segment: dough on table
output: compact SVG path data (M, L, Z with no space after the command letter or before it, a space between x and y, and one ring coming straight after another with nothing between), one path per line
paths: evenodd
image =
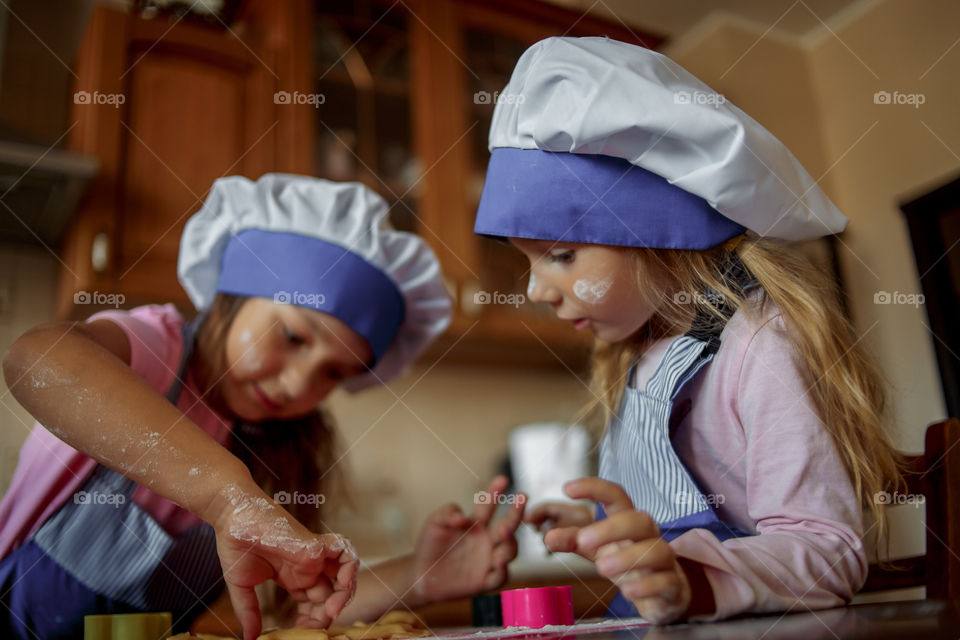
M311 629L300 627L274 630L261 634L257 640L401 640L424 637L432 635L410 611L390 611L373 623L356 622L351 626L336 626L325 629ZM170 637L169 640L229 640L228 638L207 634L196 634L182 633Z
M356 622L351 626L333 626L325 630L319 629L294 628L271 631L260 636L259 640L374 640L383 639L400 640L430 636L432 635L411 612L398 610L386 613L373 623Z

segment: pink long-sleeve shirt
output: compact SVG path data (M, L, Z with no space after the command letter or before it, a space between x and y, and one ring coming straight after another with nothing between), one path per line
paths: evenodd
M712 363L680 390L675 407L690 399L691 409L671 435L675 450L723 521L755 536L720 541L706 530L692 529L669 543L677 554L703 564L716 601L715 620L737 614L825 608L846 604L865 582L868 561L862 544L863 518L860 501L825 424L818 417L796 363L796 353L787 336L785 324L778 310L770 303L762 313L735 312L722 333L722 344ZM654 343L639 362L634 384L642 388L653 373L673 337Z

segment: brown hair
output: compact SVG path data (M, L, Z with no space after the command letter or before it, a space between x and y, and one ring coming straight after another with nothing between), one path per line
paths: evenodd
M857 495L876 521L876 539L883 539L888 531L884 505L874 497L879 492L902 486L903 459L891 445L884 428L886 391L877 366L860 345L853 326L841 309L838 285L798 252L778 241L745 237L708 251L645 249L634 249L638 289L656 313L634 336L617 343L595 342L592 361L592 387L597 398L584 413L599 412L607 425L621 400L627 371L639 355L657 339L687 330L698 312L721 319L718 300L747 314L762 314L768 304L774 304L781 314L795 352L796 363L816 412L841 456ZM736 257L763 288L759 304L753 304L724 271ZM677 304L679 298L692 304Z
M322 519L324 509L331 506L327 499L341 488L341 477L336 465L339 449L335 428L329 416L318 408L316 412L296 420L250 423L240 421L235 425L230 450L249 468L254 480L268 494L301 492L324 495L324 501L305 504L290 503L283 505L297 520L313 531L322 532L328 530ZM217 295L208 313L202 320L195 337L196 343L190 365L197 375L211 404L221 408L224 404L217 394L215 382L226 369L225 350L227 333L236 315L248 298L221 293Z

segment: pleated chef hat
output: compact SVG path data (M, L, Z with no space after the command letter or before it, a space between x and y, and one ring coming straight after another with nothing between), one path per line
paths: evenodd
M449 323L452 310L436 257L423 240L414 234L396 231L388 224L386 202L362 184L333 182L317 178L280 174L265 174L255 182L237 175L216 180L202 208L187 223L182 236L178 265L179 279L198 311L208 310L218 292L266 298L314 309L336 316L365 339L375 355L371 371L343 383L351 392L391 379L409 365Z
M475 226L477 234L653 248L708 249L744 232L794 241L842 232L848 222L787 148L763 127L667 57L641 47L603 38L554 37L536 43L520 57L510 80L497 99L489 136L491 156Z

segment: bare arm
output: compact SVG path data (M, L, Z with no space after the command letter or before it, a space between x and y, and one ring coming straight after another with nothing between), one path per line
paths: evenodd
M244 638L251 640L260 634L260 613L254 586L272 577L303 604L305 615L319 624L327 625L349 601L355 586L357 560L348 543L335 534L314 535L278 506L254 483L244 464L187 418L129 368L130 346L121 328L108 320L88 324L52 323L28 331L15 342L3 361L4 376L11 391L22 405L51 432L75 448L198 515L215 528L218 552L233 607L244 628Z
M211 522L222 505L216 498L226 484L258 492L245 466L227 450L211 438L129 368L130 348L126 334L113 322L102 320L91 323L51 323L29 330L13 344L3 362L4 376L12 394L47 429L75 448ZM202 473L189 475L191 469L201 469Z

